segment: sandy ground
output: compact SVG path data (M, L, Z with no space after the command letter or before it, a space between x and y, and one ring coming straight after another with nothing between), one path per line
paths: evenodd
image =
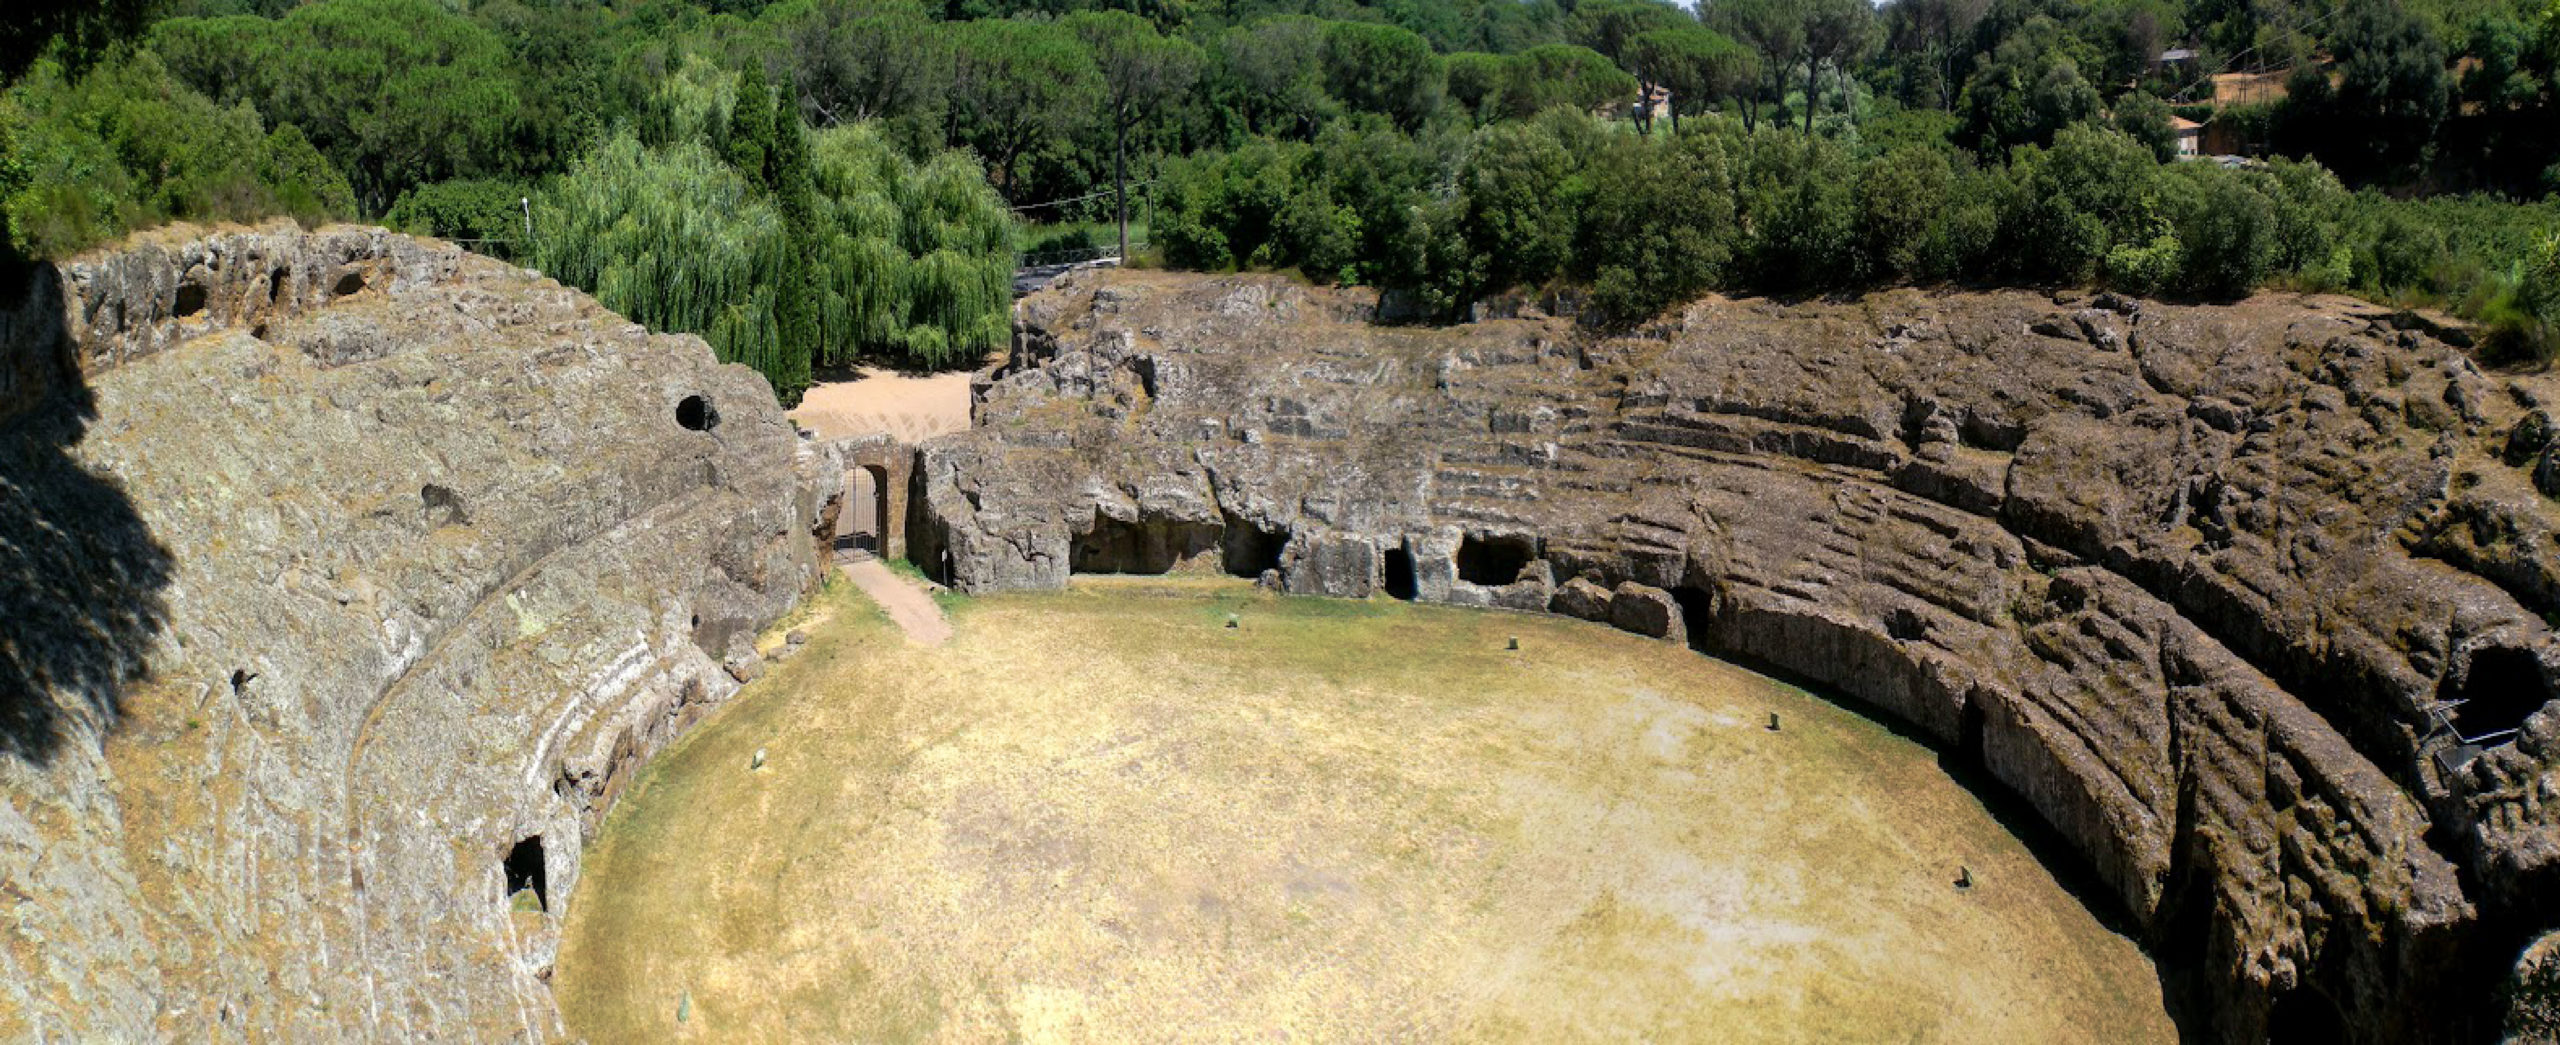
M1283 599L1206 582L1080 582L1067 592L953 602L954 637L938 650L911 645L842 584L807 610L808 644L655 762L613 812L570 899L556 985L573 1033L592 1041L1932 1041L2137 1042L2174 1040L2154 970L2132 943L2108 931L1920 747L1836 706L1676 647L1569 620L1368 601Z
M857 380L812 385L789 416L824 439L887 432L909 443L969 427L969 385L972 374L966 371L910 376L887 370L863 368Z

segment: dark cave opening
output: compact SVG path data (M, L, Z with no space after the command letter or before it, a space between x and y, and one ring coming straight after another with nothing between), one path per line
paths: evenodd
M1398 546L1384 550L1382 586L1386 594L1399 600L1412 601L1417 597L1418 591L1413 556L1407 548Z
M2331 1000L2311 986L2300 986L2279 995L2268 1013L2266 1029L2269 1045L2323 1045L2352 1040L2344 1015Z
M1906 642L1921 640L1927 637L1929 629L1927 620L1907 607L1898 607L1884 616L1883 623L1888 636L1894 640Z
M533 894L535 909L548 912L547 872L542 835L537 834L526 837L514 844L506 854L502 862L505 884L504 895L511 899L528 890Z
M1223 567L1232 576L1257 579L1266 571L1279 569L1289 536L1285 531L1274 532L1262 528L1229 511L1224 514L1224 527L1220 538Z
M1468 535L1463 539L1457 552L1456 563L1459 579L1479 586L1503 586L1517 581L1522 571L1534 557L1534 545L1528 538L1511 536L1484 536Z
M700 395L689 395L680 400L676 407L675 416L679 425L692 431L709 431L716 427L719 419L716 410L707 397Z
M2461 702L2453 709L2453 729L2467 743L2503 741L2521 727L2525 719L2546 704L2553 697L2538 659L2526 650L2508 647L2491 647L2473 653L2456 689L2445 698Z
M1220 527L1196 523L1157 521L1125 522L1097 513L1092 530L1075 538L1070 550L1070 573L1135 574L1165 574L1220 545Z
M1958 733L1954 752L1972 766L1987 766L1984 749L1985 713L1981 702L1976 696L1968 695L1963 701L1960 711Z
M1695 587L1680 586L1670 589L1670 593L1682 616L1688 643L1692 650L1701 653L1712 653L1709 635L1716 600L1709 590Z

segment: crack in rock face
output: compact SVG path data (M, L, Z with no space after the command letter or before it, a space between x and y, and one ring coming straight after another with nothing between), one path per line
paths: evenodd
M2543 494L2560 381L2482 370L2442 332L2350 298L2270 295L2216 307L2006 293L1887 292L1840 304L1711 299L1624 337L1533 314L1440 329L1377 325L1375 296L1264 277L1075 273L1019 305L1014 352L976 402L977 428L920 449L909 551L929 575L962 591L1058 588L1072 572L1263 571L1286 592L1544 610L1603 622L1796 676L1904 722L2021 799L2097 879L2158 957L2192 1028L2211 1040L2460 1041L2552 1024L2550 945L2517 951L2560 922L2552 680L2560 666L2560 514Z
M816 577L794 436L761 376L717 361L697 337L652 335L552 280L447 246L366 228L165 229L37 272L0 310L0 836L0 1040L543 1040L563 1034L548 986L562 912L575 895L582 842L640 763L736 690L728 640L775 620Z

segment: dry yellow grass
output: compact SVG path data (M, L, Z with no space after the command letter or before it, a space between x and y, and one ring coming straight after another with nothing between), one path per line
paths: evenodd
M573 1031L595 1042L1260 1040L2171 1041L2154 970L2132 944L2101 926L1922 749L1851 713L1676 647L1569 621L1396 604L1272 598L1230 585L1167 582L1082 584L1068 594L974 599L958 609L954 641L936 651L909 647L871 613L847 607L818 628L809 646L659 761L612 817L573 897L557 985ZM1958 865L1971 867L1976 889L1951 886Z

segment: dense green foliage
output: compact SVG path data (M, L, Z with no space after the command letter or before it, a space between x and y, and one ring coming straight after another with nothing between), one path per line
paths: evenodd
M1581 116L1557 111L1533 121L1495 124L1466 137L1392 150L1346 133L1312 145L1260 142L1168 166L1155 231L1168 263L1193 267L1295 267L1318 279L1354 279L1413 291L1427 307L1451 315L1491 292L1564 280L1587 283L1603 317L1634 322L1706 289L1784 293L1824 292L1894 281L2109 285L2142 292L2222 300L2271 284L2458 305L2478 315L2500 302L2530 300L2527 258L2544 256L2560 225L2560 204L2525 207L2481 198L2396 201L2376 192L2352 193L2319 166L2280 159L2256 168L2160 163L2151 145L2121 131L2084 123L2059 129L2049 146L2021 145L1995 166L1943 146L1905 145L1879 150L1773 129L1747 131L1732 122L1676 136L1640 137ZM1372 149L1395 156L1392 178L1351 176Z
M1445 317L1513 288L1579 289L1606 319L1630 323L1707 289L1807 294L1902 281L2110 285L2150 293L2224 298L2267 285L2344 289L2492 321L2504 346L2551 352L2552 189L2560 188L2560 3L2544 0L1706 0L1690 8L1652 0L767 0L162 0L149 26L131 0L44 3L0 40L0 205L11 250L56 255L171 217L369 217L545 264L660 327L698 330L791 390L816 366L869 357L915 364L964 359L1000 339L1012 212L1082 230L1128 215L1154 234L1138 255L1200 268L1269 267L1386 287ZM2181 120L2210 121L2205 147L2248 160L2179 162Z
M353 197L343 177L292 124L269 131L254 108L220 105L175 83L157 59L147 53L75 78L57 64L41 62L0 100L0 129L9 144L9 175L0 178L0 205L15 247L36 255L64 254L129 229L174 220L248 219L280 213L312 218L353 212Z
M534 200L535 263L564 281L592 289L604 304L656 328L701 332L723 359L754 365L787 400L807 386L813 365L839 365L870 356L930 367L969 362L1000 345L1008 334L1014 222L967 156L946 152L921 165L910 162L867 125L808 133L788 117L791 100L749 77L743 85L698 64L660 93L655 145L626 130L583 158Z

